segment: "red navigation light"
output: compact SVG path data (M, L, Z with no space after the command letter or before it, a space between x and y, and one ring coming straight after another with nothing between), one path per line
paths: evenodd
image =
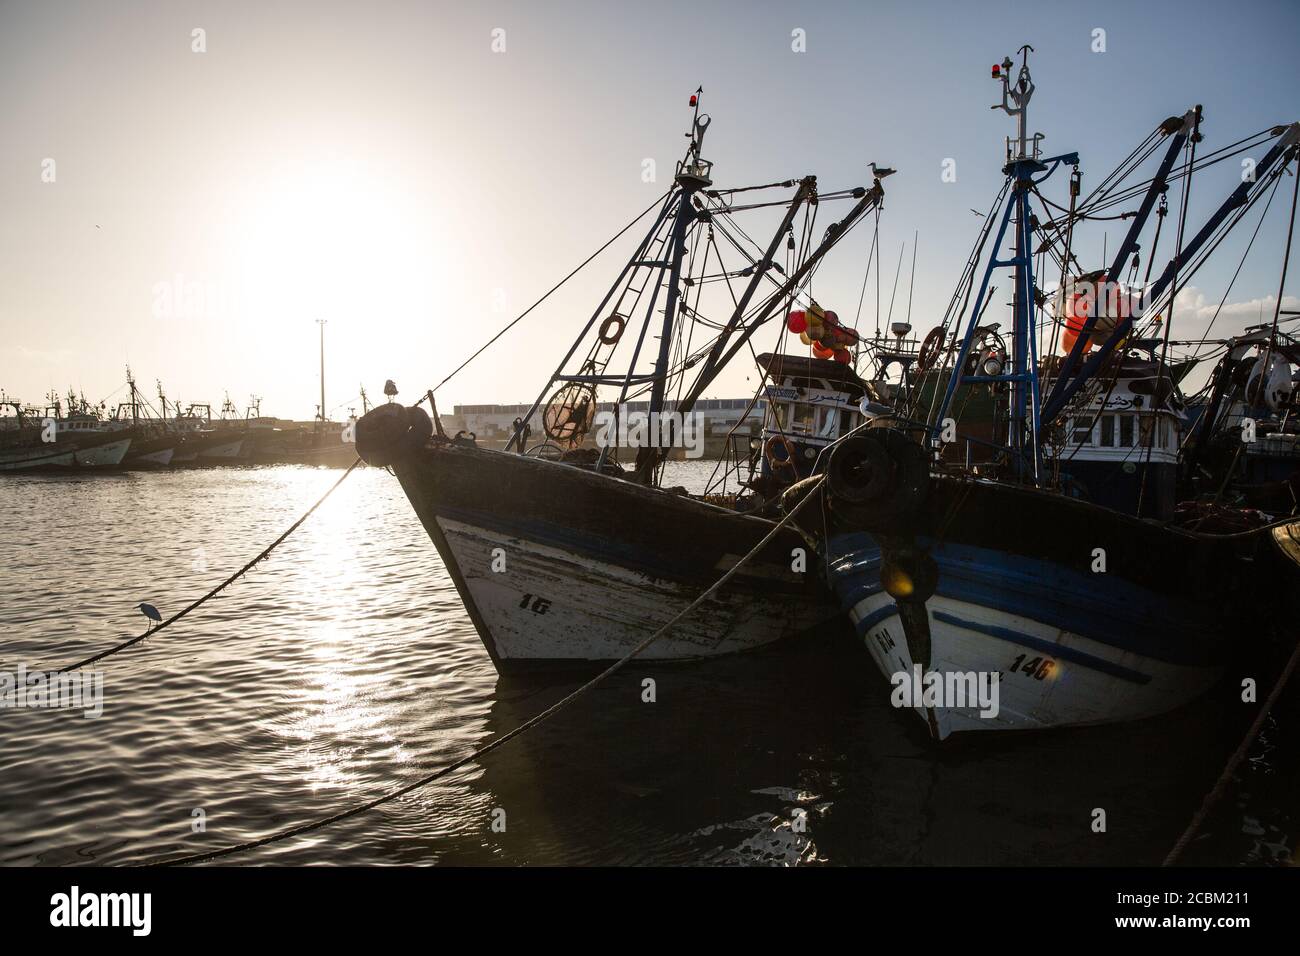
M1001 72L999 64L993 64L991 72L991 78L996 79L1001 78Z
M697 104L697 96L693 94L690 96L689 105L694 108Z

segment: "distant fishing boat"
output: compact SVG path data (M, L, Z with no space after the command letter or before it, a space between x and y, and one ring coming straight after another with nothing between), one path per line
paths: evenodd
M248 438L242 431L226 423L215 423L211 405L204 403L191 403L182 413L180 403L174 403L175 416L165 420L167 429L182 439L175 449L171 462L172 466L193 467L241 463ZM163 398L164 416L167 404Z
M120 465L131 446L131 437L107 428L82 398L79 403L70 392L68 414L64 414L61 401L56 396L45 410L25 408L19 403L10 401L0 403L14 410L15 414L0 431L0 471L97 471L113 469Z
M913 709L937 740L957 732L1060 727L1125 721L1165 712L1196 698L1245 652L1248 634L1263 634L1283 595L1300 588L1295 562L1278 543L1295 537L1262 527L1236 534L1212 534L1174 523L1176 456L1182 411L1163 358L1129 337L1139 311L1101 297L1075 312L1068 278L1058 299L1058 323L1066 325L1066 358L1038 361L1040 309L1046 304L1035 283L1034 256L1050 249L1068 277L1075 261L1069 237L1077 217L1077 170L1066 218L1047 224L1030 207L1045 181L1062 165L1078 167L1077 154L1040 158L1037 136L1027 137L1025 110L1033 90L1025 49L1014 86L1010 57L992 71L1003 87L1003 109L1018 119L1018 136L1010 141L1000 216L990 216L954 298L956 318L977 289L963 327L949 336L946 324L928 335L895 397L899 402L831 451L824 481L827 574L875 664L894 688L896 704ZM1157 303L1220 226L1295 159L1300 128L1294 124L1272 131L1277 140L1257 166L1258 178L1242 184L1143 293L1147 302ZM1199 138L1200 108L1164 122L1148 141L1151 156L1167 140L1163 161L1131 219L1128 234L1101 281L1114 288L1181 150ZM1012 328L1004 335L982 315L993 271L1013 269ZM962 431L965 398L987 394L980 435ZM974 700L976 686L998 686L1000 707ZM981 282L975 283L983 249L992 237ZM1001 251L1013 223L1012 250ZM815 533L819 515L804 524Z
M123 467L129 469L155 469L169 467L180 442L180 437L168 432L164 421L149 414L150 410L147 403L140 394L129 366L126 371L129 400L119 404L110 418L105 423L105 427L130 436L132 443L122 463Z
M667 441L637 444L634 460L620 462L617 443L607 439L597 452L580 447L597 422L598 388L612 389L616 408L636 395L650 395L645 423L675 422L680 429L707 386L778 309L805 292L815 264L883 197L882 185L819 194L815 176L757 189L796 189L768 245L749 250L734 223L733 197L744 190L715 190L701 148L709 117L700 114L697 92L689 147L652 225L502 451L479 448L471 434L445 435L429 392L433 416L390 402L367 413L357 424L357 453L370 464L391 466L450 574L471 619L498 669L611 661L622 657L690 604L773 531L774 521L760 515L761 497L693 495L662 485ZM784 527L723 589L641 654L645 660L689 660L746 651L813 627L837 612L815 570L810 537ZM851 210L783 269L776 256L799 211L838 200L853 200ZM722 299L727 318L707 319L699 291L710 282L724 295L734 279L733 298ZM743 268L725 268L715 241L732 236L744 254ZM635 423L621 413L603 424L615 431ZM617 374L610 365L621 345L627 371ZM643 345L654 361L650 370L641 362Z

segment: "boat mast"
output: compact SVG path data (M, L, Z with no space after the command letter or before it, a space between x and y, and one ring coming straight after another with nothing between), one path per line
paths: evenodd
M680 295L681 271L687 248L687 231L698 216L694 206L695 192L711 185L711 163L701 158L702 143L711 119L707 114L700 114L701 86L690 99L694 109L692 129L687 135L691 141L686 157L678 163L675 179L679 192L671 238L667 295L660 335L659 351L655 361L649 408L650 420L655 421L664 408L672 337ZM651 483L661 450L651 444L638 450L634 480Z
M133 427L138 427L138 401L136 385L133 378L129 365L126 368L127 379L131 395L132 421Z
M324 351L324 326L327 320L321 319L316 319L320 329L320 402L318 419L322 424L321 428L325 419L325 374Z
M1030 200L1033 189L1062 164L1079 165L1076 152L1040 160L1039 142L1043 134L1028 135L1027 107L1035 89L1026 60L1031 46L1020 47L1022 59L1015 84L1011 82L1012 59L1008 57L992 68L992 78L1002 81L1002 103L993 105L1017 119L1016 139L1007 138L1007 162L1003 170L1011 186L1002 213L996 239L966 325L961 347L954 361L942 401L930 425L932 445L938 450L957 388L961 383L984 384L1006 383L1009 387L1007 443L1015 476L1037 484L1043 476L1040 434L1040 394L1034 314L1036 309ZM1013 330L1009 368L995 362L976 369L974 374L965 374L967 362L987 297L991 296L990 282L994 268L1013 267ZM1010 259L998 259L1009 227L1015 221Z

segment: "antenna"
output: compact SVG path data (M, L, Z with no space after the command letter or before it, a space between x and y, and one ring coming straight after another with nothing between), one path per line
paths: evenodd
M1040 133L1035 133L1032 138L1032 157L1029 151L1030 139L1027 134L1027 107L1035 90L1028 66L1028 54L1034 50L1027 43L1019 49L1022 59L1016 83L1012 85L1010 76L1014 61L1009 57L1005 57L1001 64L993 64L991 77L1002 82L1002 103L993 105L990 109L1000 109L1017 119L1017 149L1013 156L1011 138L1007 139L1007 162L1031 158L1036 160L1039 155L1039 142L1045 137Z

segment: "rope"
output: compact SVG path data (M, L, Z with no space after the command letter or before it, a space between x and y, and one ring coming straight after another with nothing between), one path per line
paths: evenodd
M664 193L575 268L518 316L512 320L429 391L436 391L444 385L553 294L601 253L616 241L664 200L668 193Z
M295 836L314 831L368 811L421 788L483 757L515 738L549 719L618 671L712 595L781 531L814 496L809 492L764 537L754 548L741 558L721 577L689 605L611 666L554 704L517 727L464 757L426 776L352 808L308 823L286 829L263 838L211 851L161 860L146 865L171 866L205 862L274 843ZM813 488L817 487L824 478L819 477Z
M1172 866L1180 857L1225 791L1235 771L1248 754L1249 748L1261 730L1264 722L1300 660L1300 643L1298 643L1278 680L1243 740L1226 765L1214 787L1207 795L1187 828L1163 861L1162 866Z
M60 669L54 673L61 673L79 669L95 663L130 647L157 633L176 621L184 617L220 592L264 559L296 530L337 488L362 461L358 457L328 490L295 522L259 554L203 596L157 626L137 636L79 662Z

